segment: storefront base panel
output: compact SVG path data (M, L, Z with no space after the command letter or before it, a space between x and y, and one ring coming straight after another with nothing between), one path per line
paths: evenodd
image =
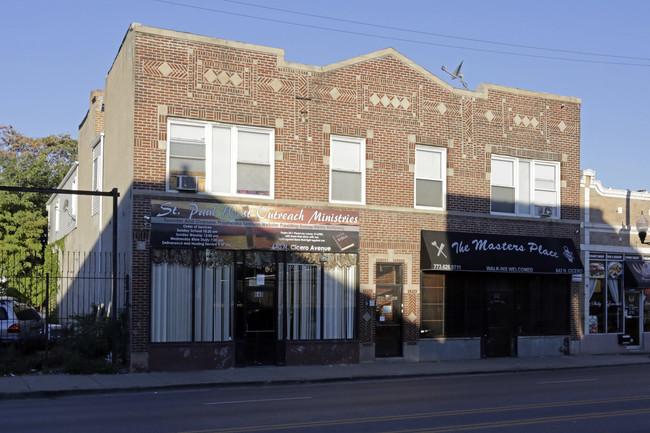
M650 333L643 333L641 346L636 346L632 347L625 345L619 344L619 335L615 333L611 333L609 334L593 334L585 335L580 342L580 354L584 355L591 354L623 354L632 351L644 351L644 348L650 347Z
M363 343L359 344L360 356L360 363L371 363L375 361L375 343Z
M219 343L185 344L174 344L154 345L150 346L148 354L148 366L150 371L181 371L200 370L223 369L231 368L235 366L234 343Z
M408 342L404 343L403 350L403 357L404 361L415 362L419 361L420 355L419 344L416 342Z
M359 342L355 340L346 340L344 341L288 341L284 343L285 351L285 361L287 366L308 365L350 364L360 363Z
M130 363L129 368L131 372L145 372L149 370L148 359L148 352L131 352L130 357Z
M539 357L558 356L569 355L569 336L526 336L524 337L518 337L517 346L517 353L518 357Z
M426 339L419 340L419 361L441 361L450 360L473 359L481 359L481 338L448 338Z

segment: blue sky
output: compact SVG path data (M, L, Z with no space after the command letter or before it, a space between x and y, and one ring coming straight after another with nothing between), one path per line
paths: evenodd
M77 138L78 126L87 111L90 91L104 88L104 80L131 21L145 25L285 49L286 60L320 66L391 47L452 85L460 86L441 70L442 64L452 69L464 59L463 76L472 91L480 82L582 98L581 169L593 169L604 187L635 190L650 189L650 140L646 125L650 125L650 24L650 2L624 0L610 1L547 0L543 2L508 1L368 0L331 0L327 2L306 0L58 0L0 0L3 22L0 28L0 125L11 125L26 136L35 137L65 133Z

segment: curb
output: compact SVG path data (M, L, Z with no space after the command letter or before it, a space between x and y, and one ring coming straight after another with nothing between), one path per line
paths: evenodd
M648 362L633 362L629 363L615 364L527 367L471 370L465 371L432 372L426 373L397 373L389 375L379 374L313 378L287 378L250 380L240 380L231 382L223 381L196 383L165 384L124 387L101 387L52 390L39 390L12 392L0 392L0 400L15 400L35 398L54 398L78 395L89 395L127 393L159 392L170 390L220 388L245 387L254 387L278 385L294 385L314 383L328 383L357 381L361 382L366 381L405 379L430 378L454 376L489 375L503 374L526 373L544 371L603 368L608 367L648 365Z

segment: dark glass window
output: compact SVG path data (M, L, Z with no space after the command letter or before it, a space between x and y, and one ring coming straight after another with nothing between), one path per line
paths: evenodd
M570 333L570 276L527 274L453 273L446 274L422 273L422 294L421 303L422 311L421 338L444 336L449 337L479 337L485 334L485 296L488 289L508 291L514 304L515 314L512 320L516 335L525 336L554 335L564 335Z
M468 337L481 336L482 326L482 294L480 276L474 274L470 275L451 274L447 278L446 303L446 335L450 337Z
M517 276L517 283L515 293L517 328L518 335L561 335L569 333L569 277L550 275L529 275L524 276Z
M445 275L439 274L426 274L424 273L420 275L422 279L421 288L421 313L422 319L420 333L420 338L430 338L444 335L444 320L445 322L444 312Z

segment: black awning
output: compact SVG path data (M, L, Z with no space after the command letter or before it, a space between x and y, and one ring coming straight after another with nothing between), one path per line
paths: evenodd
M627 261L626 259L624 267L625 267L624 274L625 288L637 288L650 289L650 262L636 261Z
M454 271L468 271L514 273L581 274L585 271L578 252L571 239L542 237L514 236L488 234L430 231L422 230L421 270Z

